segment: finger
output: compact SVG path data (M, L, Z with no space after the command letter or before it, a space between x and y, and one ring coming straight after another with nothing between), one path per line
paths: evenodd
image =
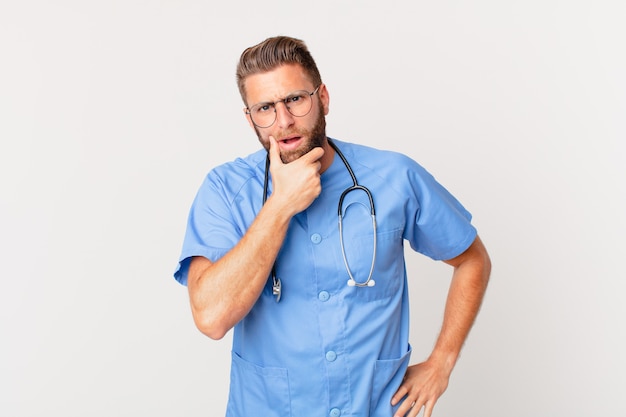
M423 406L425 407L424 416L425 417L431 417L432 412L434 407L434 402L428 402Z
M393 396L391 401L391 405L394 406L403 398L404 398L407 393L408 395L408 389L403 385L399 387L397 391Z
M307 153L301 157L306 162L313 162L319 160L324 154L324 149L320 147L315 147Z
M394 415L394 417L416 416L419 412L421 410L421 406L414 401L408 398L405 398L400 406Z
M422 402L411 401L408 405L409 405L409 407L407 411L407 415L413 416L417 416L420 412L423 406L424 405L420 403Z
M282 161L280 157L279 147L277 142L273 136L269 136L269 140L270 146L269 152L270 162L272 165L277 164L282 164Z

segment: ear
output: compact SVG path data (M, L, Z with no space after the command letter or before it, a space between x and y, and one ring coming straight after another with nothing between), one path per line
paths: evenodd
M255 128L254 123L253 125L252 120L249 113L247 112L247 108L243 108L243 111L248 122L251 128L254 130Z
M321 102L323 106L324 111L324 115L328 115L329 111L329 103L330 99L328 90L325 84L322 83L319 88L318 93Z

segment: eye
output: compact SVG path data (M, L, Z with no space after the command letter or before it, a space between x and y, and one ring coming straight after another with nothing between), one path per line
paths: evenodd
M263 103L265 104L260 104L254 107L253 111L256 113L262 113L270 111L273 106L272 104L268 103Z
M295 94L290 96L285 99L285 102L288 104L292 103L295 104L304 100L306 98L305 97L304 93L297 93Z

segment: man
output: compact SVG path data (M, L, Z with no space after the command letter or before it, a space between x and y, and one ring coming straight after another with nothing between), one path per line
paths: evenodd
M416 416L423 407L425 416L430 416L436 401L446 389L451 372L481 304L490 272L489 256L470 222L471 215L417 163L402 155L330 139L325 134L325 116L329 111L329 93L304 42L288 37L273 37L243 52L236 72L247 119L265 149L213 169L203 183L192 206L176 279L187 285L195 324L205 335L218 340L234 327L228 416L381 416ZM403 251L404 239L415 250L454 267L441 333L428 360L410 367L408 293Z

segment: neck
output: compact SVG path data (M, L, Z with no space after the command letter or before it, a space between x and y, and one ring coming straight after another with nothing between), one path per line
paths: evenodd
M326 171L331 165L334 159L335 154L335 150L330 144L330 139L326 138L322 147L324 150L324 154L320 160L321 166L320 170L320 174Z

